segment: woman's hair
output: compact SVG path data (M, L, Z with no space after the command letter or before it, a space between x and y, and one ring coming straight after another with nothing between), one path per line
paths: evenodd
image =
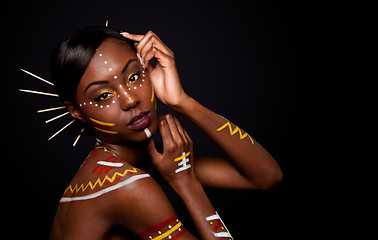
M97 49L106 39L113 38L118 39L127 43L135 50L135 47L132 41L123 37L118 30L108 27L87 27L80 30L61 42L54 50L51 59L51 74L52 80L55 84L56 89L60 99L63 101L68 101L75 102L76 91L78 84Z

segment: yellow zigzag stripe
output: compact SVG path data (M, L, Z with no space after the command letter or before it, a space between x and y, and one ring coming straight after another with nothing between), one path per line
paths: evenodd
M221 127L217 129L217 131L221 131L222 130L228 126L229 128L230 134L233 135L238 132L239 132L240 138L241 140L247 137L247 135L252 143L253 145L254 143L254 142L250 135L246 132L243 134L242 135L241 129L237 126L236 125L234 130L233 131L230 123L231 122L228 122L222 126Z
M72 189L72 185L68 186L64 193L68 193L66 192L70 190L72 194L73 193L76 191L76 193L80 191L80 190L84 191L89 187L90 187L92 191L96 186L98 184L101 188L107 180L111 183L115 180L117 176L123 177L129 172L137 173L137 169L135 168L131 169L127 169L122 173L120 173L116 172L111 179L107 174L104 179L101 181L99 177L93 185L91 181L89 181L89 182L84 188L84 184L81 184L79 187L77 183Z

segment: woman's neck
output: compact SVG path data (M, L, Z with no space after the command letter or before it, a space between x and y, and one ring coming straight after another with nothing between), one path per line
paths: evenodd
M126 161L132 165L136 167L141 167L142 165L146 165L146 160L148 156L147 157L148 154L146 148L148 144L148 141L147 141L140 143L117 144L113 144L99 141L99 144L105 147L110 151L114 153L121 159Z

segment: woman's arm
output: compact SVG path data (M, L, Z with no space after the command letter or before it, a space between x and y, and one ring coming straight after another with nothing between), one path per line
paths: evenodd
M201 184L197 179L195 172L193 170L194 165L193 160L193 144L189 136L176 117L169 114L159 118L159 129L162 136L164 152L161 154L155 150L154 142L151 138L148 148L153 163L164 178L174 189L178 193L182 199L189 212L199 234L201 239L216 239L219 237L227 237L227 239L232 239L231 235L215 210L204 191Z
M102 196L101 205L104 210L102 214L110 219L111 224L125 227L137 235L140 239L147 240L160 240L165 239L178 240L189 240L196 239L185 227L184 223L182 223L164 193L155 181L151 178L143 178L119 189L111 192ZM175 186L177 191L180 193L192 217L201 239L208 240L214 240L221 236L232 239L230 234L210 203L199 182L195 180L192 174L187 174L183 171L176 175L185 180L185 184L178 188L177 181Z
M228 120L213 112L200 104L194 99L187 97L184 101L172 108L184 116L196 125L216 142L227 155L228 159L204 157L195 159L196 165L196 174L201 182L208 186L216 187L237 188L268 189L282 179L282 173L277 163L269 153L250 135Z
M163 141L164 152L161 155L155 148L154 142L151 138L148 148L152 162L163 177L175 190L183 200L190 214L199 234L201 239L232 239L231 235L210 202L205 193L193 170L194 165L193 158L193 144L189 136L178 120L178 119L169 114L159 118L158 125ZM179 81L172 51L167 48L154 33L149 32L145 35L123 34L124 36L133 40L138 41L137 49L147 69L154 87L156 96L165 104L171 105L179 102L184 93ZM154 56L158 62L154 68L148 63ZM165 94L169 92L176 94Z
M153 32L149 31L146 35L122 34L125 37L138 42L137 50L146 66L155 90L156 95L162 102L187 118L199 127L217 143L228 156L228 159L214 158L201 158L195 159L196 165L196 173L200 182L207 186L229 188L267 189L282 179L282 173L280 168L271 155L247 133L240 129L234 124L206 108L187 95L182 88L176 67L173 53ZM158 60L157 64L154 69L149 62L154 57Z

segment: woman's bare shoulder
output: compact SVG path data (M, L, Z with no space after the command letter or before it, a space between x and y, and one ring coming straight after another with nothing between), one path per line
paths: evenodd
M68 202L92 199L92 198L96 198L108 192L116 190L133 182L141 179L150 177L147 173L133 166L127 162L121 159L111 152L107 151L103 149L97 148L89 154L76 174L65 190L62 197L61 202Z
M94 207L94 210L91 218L106 222L104 229L109 229L113 226L119 226L129 230L137 235L141 235L153 226L171 219L168 223L177 225L177 233L185 237L191 236L189 232L184 232L180 222L176 215L174 210L164 192L150 175L126 162L121 160L111 153L102 151L93 151L84 162L78 173L66 189L61 200L61 208L65 206L70 206L71 210L75 208L78 212ZM156 230L157 231L170 231L169 227Z

